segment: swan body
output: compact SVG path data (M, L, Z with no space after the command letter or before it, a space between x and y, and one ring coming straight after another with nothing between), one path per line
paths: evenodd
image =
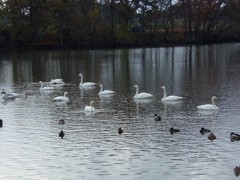
M81 74L79 74L80 78L80 82L79 86L82 87L90 87L98 85L97 84L93 82L87 82L83 83L83 75Z
M197 106L197 109L202 110L218 110L219 109L216 105L214 100L218 98L215 96L213 96L212 99L212 104L208 104Z
M41 84L40 91L51 91L55 89L52 87L43 87L43 83L44 82L40 81L39 80L40 86Z
M67 90L66 93L65 91L63 96L59 96L54 98L55 101L69 101L69 99L66 95L68 94Z
M85 106L85 109L83 109L87 112L91 112L95 111L95 108L93 106L94 101L91 101L90 104L90 106Z
M152 94L144 92L140 93L139 94L138 85L134 85L134 86L136 89L136 93L134 97L134 98L139 99L147 98L151 98L154 96Z
M103 87L101 83L100 86L99 84L100 90L99 95L113 95L115 91L109 90L103 90Z
M163 89L164 95L162 99L164 101L175 101L182 100L184 97L173 95L167 96L166 89L166 87L164 86L160 87Z
M50 84L57 85L61 85L65 84L63 81L63 79L51 79Z

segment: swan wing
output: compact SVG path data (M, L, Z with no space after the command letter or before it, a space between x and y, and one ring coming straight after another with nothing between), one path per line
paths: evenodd
M138 99L145 98L151 98L154 96L152 94L143 92L144 93L141 93L136 96L133 97L136 98L140 98Z
M64 79L53 79L49 82L52 83L54 83L59 84L57 83L61 84L64 83L63 80Z
M52 87L44 87L42 88L41 89L41 90L46 91L51 91L55 89Z
M85 106L85 109L83 110L90 112L95 110L94 107L89 106Z
M86 82L82 84L79 85L85 87L92 86L96 86L96 83L92 82Z
M110 95L114 93L116 91L109 90L105 90L99 93L101 95Z
M54 100L57 101L69 101L69 98L67 97L61 96L57 96L59 97L55 97Z
M198 109L203 110L215 110L219 108L215 107L211 104L207 104L203 105L197 106Z
M164 98L162 98L162 100L169 101L175 101L182 100L184 97L177 96L173 95L169 96L168 96Z

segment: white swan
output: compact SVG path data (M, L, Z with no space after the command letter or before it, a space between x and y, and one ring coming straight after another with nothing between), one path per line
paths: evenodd
M218 98L215 96L213 96L212 99L212 104L207 104L198 106L196 107L200 110L217 110L220 108L218 107L217 107L214 100Z
M83 109L87 112L91 112L95 111L95 108L93 106L94 101L91 101L90 104L90 106L85 106L85 109Z
M176 101L184 99L182 98L184 97L178 96L173 95L167 96L166 91L166 87L164 86L160 87L163 89L164 95L162 99L164 101Z
M44 82L40 81L39 80L40 86L41 84L40 91L51 91L55 89L52 87L43 87L43 83Z
M65 83L64 84L63 79L51 79L50 84L57 85L64 85Z
M66 93L65 91L63 96L59 96L54 98L55 101L69 101L69 99L66 95L68 94L67 90Z
M144 92L140 93L138 92L139 90L138 89L138 85L134 85L134 86L136 89L136 93L134 97L134 98L138 99L147 98L151 98L154 96L152 94Z
M83 75L81 74L79 74L80 78L80 82L79 86L82 87L90 87L98 85L96 84L98 83L91 82L87 82L83 83Z
M103 90L103 86L101 83L99 86L100 88L99 95L113 95L115 91L109 90Z

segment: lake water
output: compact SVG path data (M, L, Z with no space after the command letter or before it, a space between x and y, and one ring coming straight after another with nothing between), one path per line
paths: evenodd
M229 136L231 132L240 133L240 44L220 44L216 45L158 48L69 51L48 51L0 52L0 90L5 89L9 92L22 93L26 90L33 90L35 93L24 98L18 98L14 101L0 103L0 119L3 119L3 126L0 130L0 179L13 180L31 180L102 179L106 180L119 179L184 179L236 179L233 168L240 165L240 141L231 142ZM99 97L98 93L100 88L97 86L91 89L85 89L79 88L79 73L83 74L84 81L102 83L104 89L114 90L115 94L110 97ZM40 86L39 81L43 81L45 86L49 86L49 81L56 78L62 78L66 84L62 86L57 86L52 93L44 93L39 91ZM164 103L160 100L163 96L162 85L166 86L168 96L172 94L186 97L183 101L172 103ZM217 96L216 105L220 107L218 111L198 111L196 106L211 102L211 96ZM134 84L139 85L139 91L153 94L154 98L151 100L137 101L133 99L135 92ZM217 138L213 141L208 140L207 134L203 135L199 132L201 127L210 128ZM70 101L66 103L58 103L53 101L54 97L61 95L67 90ZM94 100L95 113L89 114L84 112L84 107ZM177 128L181 131L172 135L169 131L171 127ZM155 121L153 117L155 113L162 116L162 121ZM65 137L61 139L58 134L62 129L65 133ZM62 125L57 124L60 119L64 119L66 123ZM117 131L120 126L124 130L120 136Z

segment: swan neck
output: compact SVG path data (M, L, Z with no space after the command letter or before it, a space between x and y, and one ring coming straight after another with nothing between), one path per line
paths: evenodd
M81 74L80 76L80 85L84 84L83 83L83 78Z
M93 110L93 105L92 104L94 103L90 102L90 107L92 112Z
M134 87L136 88L136 92L135 96L137 96L139 92L138 87L139 86Z
M103 88L104 87L100 86L100 94L102 92Z
M167 94L166 93L166 88L163 88L163 92L164 94L163 98L166 98Z
M215 107L217 107L215 103L214 98L212 98L212 105Z

